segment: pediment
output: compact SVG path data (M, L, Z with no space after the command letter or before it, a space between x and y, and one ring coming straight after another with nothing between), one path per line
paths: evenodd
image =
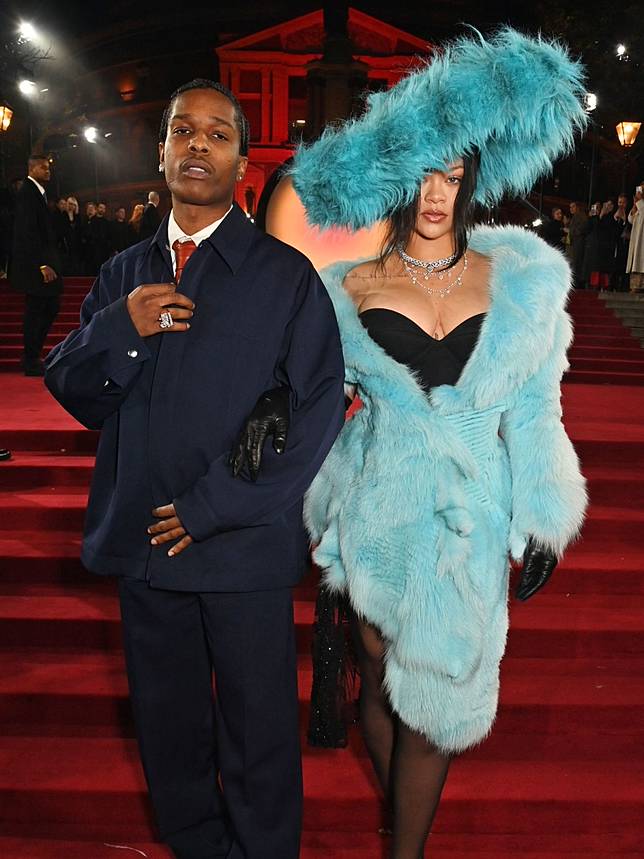
M303 53L310 54L322 54L324 40L324 21L322 9L287 21L253 34L222 44L219 49L225 51L227 55L238 52L242 55L247 51ZM404 31L392 25L350 7L348 17L348 31L357 55L427 54L432 48L427 41Z

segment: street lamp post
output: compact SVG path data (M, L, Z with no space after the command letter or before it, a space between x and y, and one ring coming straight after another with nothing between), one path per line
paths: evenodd
M641 127L641 122L631 121L622 121L616 125L616 132L624 154L622 172L622 192L626 194L626 186L628 158L628 153L630 149L635 143Z
M98 159L97 156L97 146L99 138L99 132L97 128L93 126L89 126L84 129L83 134L88 143L92 144L93 163L94 171L94 183L95 197L97 204L99 199Z
M597 107L598 100L596 94L588 92L585 96L584 102L586 111L589 117L593 137L592 141L591 162L589 181L588 200L588 208L592 203L592 198L594 187L594 179L596 158L597 144L598 128L597 124L594 120L592 113Z

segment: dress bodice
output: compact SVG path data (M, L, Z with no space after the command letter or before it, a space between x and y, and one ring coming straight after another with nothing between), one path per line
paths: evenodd
M414 372L425 391L441 385L455 385L464 367L476 345L486 313L477 314L465 320L441 339L435 339L408 317L396 311L382 308L371 308L359 314L360 319L372 339L385 350L390 357L407 366Z

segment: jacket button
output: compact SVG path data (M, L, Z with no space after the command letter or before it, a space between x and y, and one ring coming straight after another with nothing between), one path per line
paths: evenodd
M130 350L128 350L128 356L132 358L136 358L138 355L138 351L134 349Z

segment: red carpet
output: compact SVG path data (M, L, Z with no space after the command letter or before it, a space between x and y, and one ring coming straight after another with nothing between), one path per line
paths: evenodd
M489 740L454 764L426 855L439 859L507 859L521 854L536 859L644 857L644 573L644 351L594 294L576 293L571 304L577 331L564 397L565 419L589 477L592 505L583 539L571 550L546 590L525 605L513 604L508 655L503 664L502 700L497 725ZM95 579L81 569L77 553L96 436L82 429L52 401L39 380L18 375L20 299L0 290L0 358L2 403L0 445L13 448L14 460L0 465L0 724L0 858L8 859L122 859L139 856L168 859L169 854L156 843L135 745L122 661L118 615L112 582ZM302 859L378 859L385 856L373 781L358 732L353 730L348 750L305 750L305 826ZM306 721L310 683L308 652L315 581L311 575L298 590L296 615L300 660L300 704L303 727ZM50 340L52 345L73 325L86 284L69 289L60 322Z

